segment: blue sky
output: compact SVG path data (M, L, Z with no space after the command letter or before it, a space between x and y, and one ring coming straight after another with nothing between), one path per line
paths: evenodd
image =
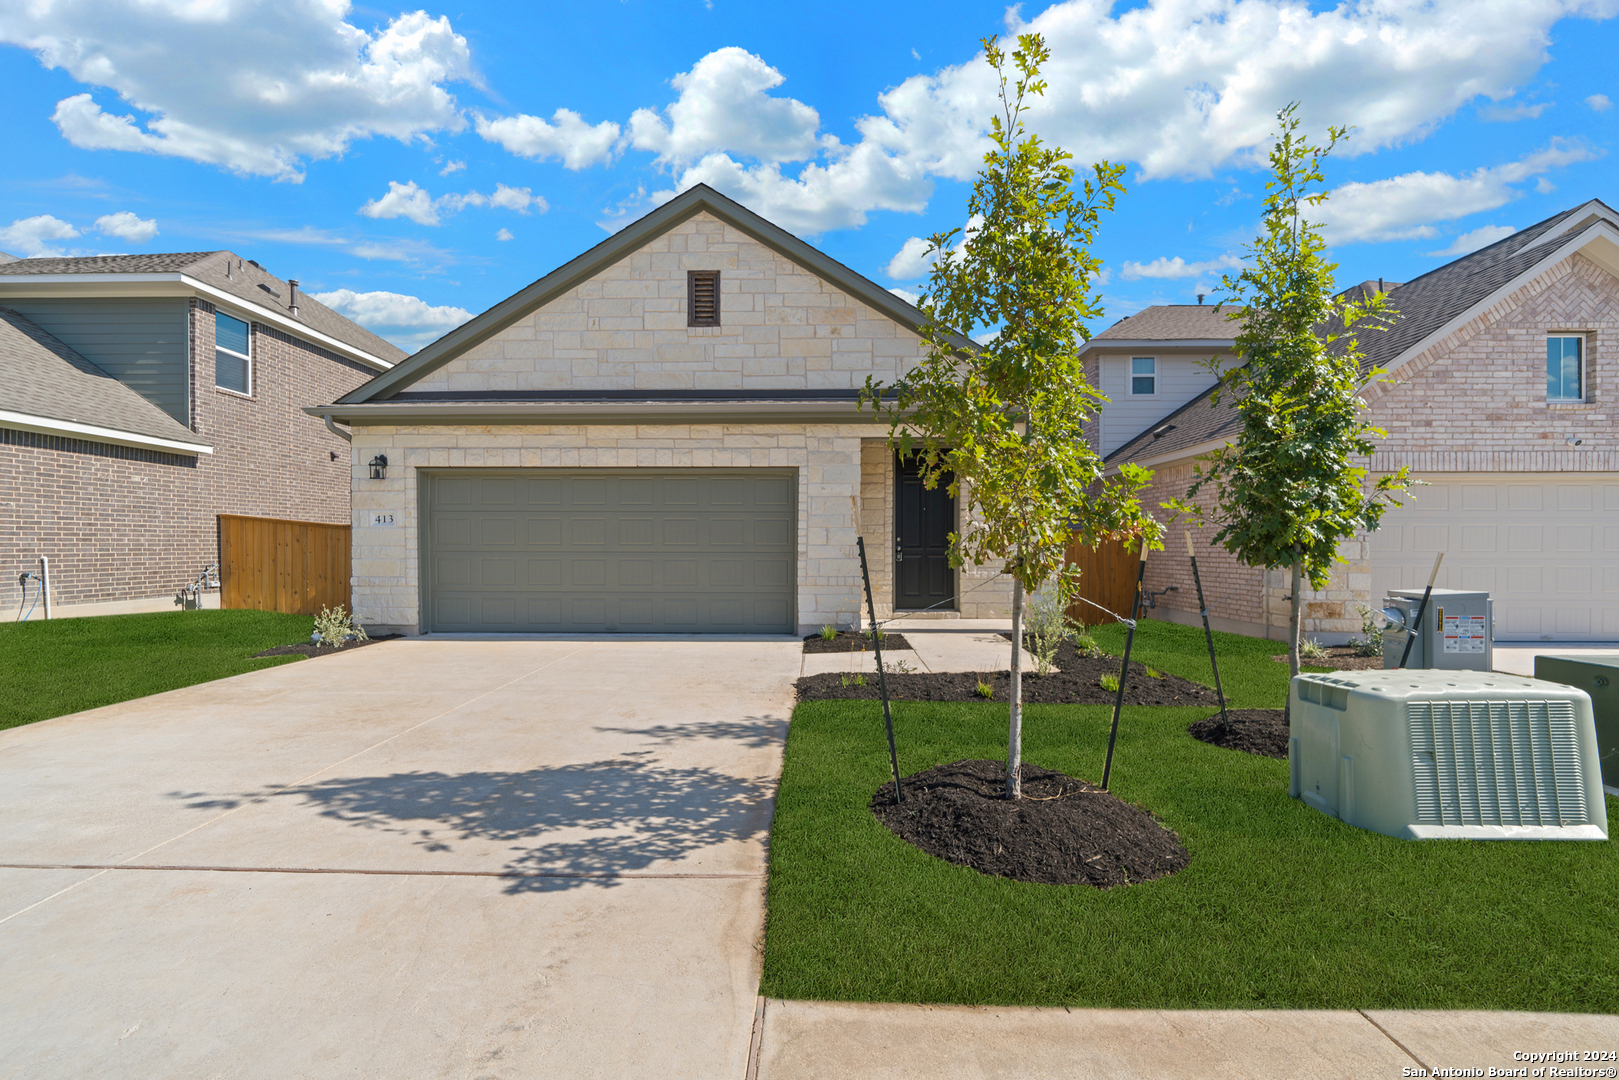
M1377 0L1333 6L1268 0L1075 1L1047 6L964 3L770 5L694 0L401 9L346 5L339 0L44 0L0 7L0 84L7 90L7 153L0 162L0 249L19 255L234 249L412 350L551 270L695 181L710 183L887 287L916 292L927 271L913 239L960 225L994 95L977 41L990 33L1043 32L1054 55L1032 126L1086 163L1105 157L1128 165L1127 192L1099 235L1107 313L1094 330L1152 303L1191 303L1235 263L1256 227L1265 143L1278 107L1297 99L1310 125L1352 124L1358 132L1331 163L1327 222L1343 285L1370 277L1404 281L1587 198L1614 199L1616 0Z

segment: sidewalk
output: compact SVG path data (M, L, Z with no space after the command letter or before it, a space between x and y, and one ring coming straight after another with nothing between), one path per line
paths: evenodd
M1538 655L1574 655L1594 657L1610 657L1619 656L1619 642L1601 642L1570 644L1544 642L1532 644L1521 643L1497 644L1493 650L1494 669L1499 672L1530 676L1534 676L1534 657Z
M1615 1061L1580 1061L1583 1051L1619 1051L1619 1017L1570 1014L1353 1010L1327 1011L1172 1011L895 1005L767 1000L756 1023L755 1054L747 1080L1023 1080L1213 1078L1224 1080L1353 1080L1432 1075L1487 1076L1490 1069L1544 1069L1557 1058L1535 1062L1513 1055L1567 1052L1561 1067L1593 1071L1568 1075L1610 1075Z
M911 649L884 649L885 667L890 671L902 671L901 663L921 672L972 672L985 673L1006 670L1010 667L1010 620L912 620L900 619L884 626L889 633L899 633L910 643ZM860 653L805 654L800 676L832 672L875 671L875 655L870 650ZM1035 659L1025 650L1022 655L1024 671L1035 671Z

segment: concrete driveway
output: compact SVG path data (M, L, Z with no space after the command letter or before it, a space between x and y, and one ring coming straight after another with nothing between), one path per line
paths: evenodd
M801 648L795 640L399 640L0 732L0 1077L716 1077L743 1077L758 983L765 845Z

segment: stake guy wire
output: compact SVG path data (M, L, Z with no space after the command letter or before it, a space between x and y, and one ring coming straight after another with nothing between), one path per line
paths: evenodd
M896 804L902 804L901 782L897 762L897 752L891 713L890 701L886 688L885 672L881 650L882 631L876 619L874 602L865 547L862 537L857 537L857 545L871 625L880 694L895 786Z
M1124 697L1127 683L1128 669L1138 619L1140 615L1141 596L1147 557L1149 540L1143 536L1136 584L1131 607L1131 616L1127 623L1128 628L1106 756L1101 785L1102 790L1108 790L1111 768Z
M1226 715L1227 707L1218 670L1209 617L1209 605L1205 604L1197 561L1190 531L1184 533L1199 604L1200 612L1207 644L1222 718Z

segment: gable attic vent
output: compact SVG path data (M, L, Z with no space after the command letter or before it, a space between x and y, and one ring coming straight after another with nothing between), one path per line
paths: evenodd
M720 271L688 271L688 326L720 326Z

